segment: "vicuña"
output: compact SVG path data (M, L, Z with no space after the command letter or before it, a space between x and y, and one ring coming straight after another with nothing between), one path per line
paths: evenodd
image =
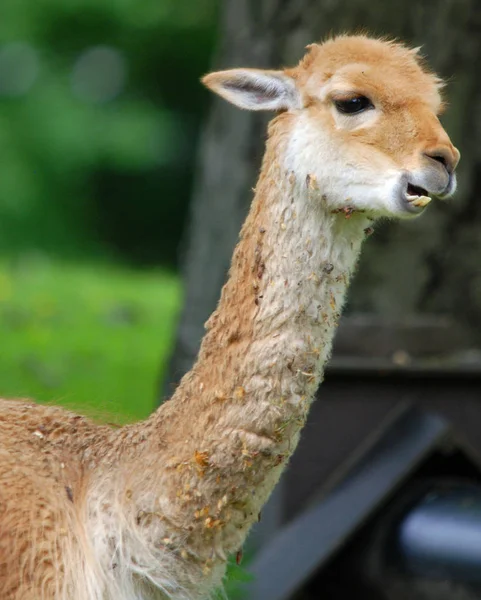
M433 197L448 197L456 187L454 171L460 156L439 121L442 81L428 70L417 51L395 42L359 36L341 36L310 46L297 67L280 70L234 69L206 75L204 85L242 109L276 111L269 127L265 154L251 209L243 226L217 309L206 323L206 332L195 366L184 376L172 398L144 421L114 430L56 407L15 400L0 401L0 596L2 600L187 600L207 598L222 581L228 557L239 550L294 451L328 359L349 282L363 242L377 218L409 218L421 214Z

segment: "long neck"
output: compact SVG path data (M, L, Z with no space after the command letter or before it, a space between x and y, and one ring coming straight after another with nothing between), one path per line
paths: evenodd
M328 208L319 183L313 177L294 174L286 163L284 146L275 137L269 141L254 200L234 253L228 280L223 289L219 305L206 324L206 330L197 361L191 372L183 379L173 398L173 411L182 405L219 415L213 422L217 437L221 428L231 428L280 440L278 449L292 447L292 436L296 435L322 378L324 366L328 359L351 275L355 268L368 220L361 214L347 214Z
M271 136L253 203L234 254L231 269L217 309L206 324L207 331L195 366L182 380L172 399L164 404L141 428L149 440L150 463L143 461L142 476L144 481L154 482L161 495L162 510L177 531L188 531L189 542L198 557L211 551L214 542L219 556L236 550L274 487L289 456L293 452L328 358L348 283L364 237L365 219L360 215L333 214L325 205L325 199L313 178L295 175L285 163L283 141Z

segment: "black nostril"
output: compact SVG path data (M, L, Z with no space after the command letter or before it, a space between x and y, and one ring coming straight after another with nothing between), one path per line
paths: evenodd
M446 158L440 155L431 155L430 157L434 160L441 163L444 167L447 167L447 163Z
M450 157L448 156L442 151L437 150L432 152L426 152L425 155L426 157L439 163L444 167L449 174L453 173L453 169L454 165Z

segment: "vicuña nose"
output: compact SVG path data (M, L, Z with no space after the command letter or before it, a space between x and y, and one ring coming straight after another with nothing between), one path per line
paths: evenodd
M460 153L452 144L435 147L424 152L424 154L428 159L433 160L442 164L446 169L450 175L455 169L458 163L460 158Z

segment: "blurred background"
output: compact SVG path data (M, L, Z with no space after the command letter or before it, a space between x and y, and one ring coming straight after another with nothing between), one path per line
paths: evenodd
M443 589L422 583L413 591L402 577L388 582L377 558L367 568L358 556L383 556L374 532L384 528L384 513L397 514L399 482L405 481L412 501L411 477L480 480L481 428L481 203L479 199L481 142L481 8L476 0L412 0L396 4L375 0L2 0L0 19L0 394L57 402L106 421L125 422L144 417L167 395L195 358L205 322L217 301L239 230L249 206L263 151L268 115L240 111L206 92L198 80L208 70L239 66L273 68L298 62L306 45L332 33L364 31L398 38L421 48L431 67L447 80L448 111L440 118L463 157L458 172L459 190L453 202L431 205L423 218L404 224L381 223L365 247L322 391L324 402L315 405L298 452L272 499L249 553L260 588L244 596L254 600L327 597L378 600L481 598L481 594L448 582L449 569L441 574L448 583ZM279 533L342 482L346 482L344 500L313 523L338 523L336 533L316 530L312 525L291 534L310 543L311 571L301 573L276 595L272 585L280 572L289 573L289 548L277 541ZM370 466L362 488L347 492L351 467L357 463ZM345 565L353 573L373 573L369 584L360 575L346 592ZM353 522L351 507L361 506L366 488L373 492ZM364 522L361 539L351 537ZM373 475L384 459L390 466ZM268 596L261 574L268 574ZM258 550L266 547L273 563ZM327 547L319 539L338 540Z
M121 420L146 416L154 407L182 296L178 274L179 246L192 187L194 161L200 124L205 112L207 95L198 80L208 69L218 33L218 0L200 0L194 4L186 0L125 1L121 0L64 1L4 0L0 9L0 341L0 388L5 396L25 396L93 409Z

